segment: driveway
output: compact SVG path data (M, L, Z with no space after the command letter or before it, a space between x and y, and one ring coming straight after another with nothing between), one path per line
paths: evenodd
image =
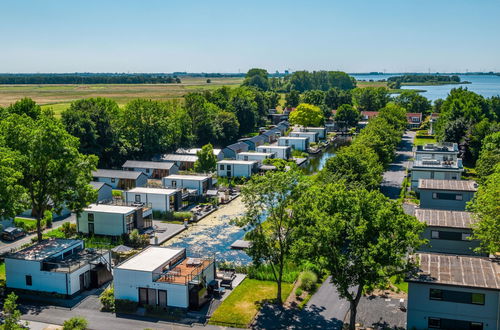
M36 237L36 233L34 234L28 235L22 238L12 242L4 241L0 241L0 255L2 255L9 252L13 249L17 249L23 245L31 242L31 238ZM72 214L64 219L57 220L53 222L53 227L43 231L47 232L53 229L61 227L65 222L76 223L76 214Z
M386 196L392 199L398 199L402 185L402 183L406 175L406 170L409 164L409 160L412 156L412 150L413 144L416 134L414 131L407 131L403 136L402 140L396 151L396 155L393 163L390 164L387 170L383 175L383 180L381 184L381 192Z

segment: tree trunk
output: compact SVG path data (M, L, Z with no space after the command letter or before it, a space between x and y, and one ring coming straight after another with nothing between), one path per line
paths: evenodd
M349 330L355 330L356 325L356 321L357 307L362 294L363 289L363 285L359 284L358 287L356 295L354 299L355 300L350 300L350 313Z
M37 214L36 222L37 228L37 241L40 242L42 241L42 236L41 223L41 219L39 215Z
M277 282L277 295L276 300L278 305L282 305L282 300L281 296L282 290L282 284L281 277Z

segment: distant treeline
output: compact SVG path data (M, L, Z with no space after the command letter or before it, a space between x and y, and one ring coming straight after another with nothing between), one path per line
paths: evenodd
M169 83L181 83L180 78L174 75L160 74L125 74L103 73L76 73L74 74L0 74L0 84L146 84Z
M445 82L454 83L458 83L461 81L459 76L455 75L427 75L414 74L410 75L407 75L391 77L387 79L389 82L410 83L427 83L432 82L447 83Z

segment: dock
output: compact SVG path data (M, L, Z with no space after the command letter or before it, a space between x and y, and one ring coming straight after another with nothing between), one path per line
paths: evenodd
M242 250L250 247L251 246L251 242L249 241L241 240L237 240L233 243L232 243L230 247L233 249Z

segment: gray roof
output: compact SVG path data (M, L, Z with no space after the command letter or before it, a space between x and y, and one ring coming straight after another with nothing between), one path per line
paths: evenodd
M477 221L472 217L470 212L456 211L439 210L431 209L421 209L417 208L415 211L415 215L418 220L425 223L429 226L441 227L464 228L470 229L472 224Z
M247 144L243 142L238 142L230 145L226 146L226 148L236 151L237 151L242 148L246 148L248 151L248 144Z
M425 179L419 179L418 185L418 189L440 190L463 191L469 191L473 192L477 191L477 183L472 180L447 180Z
M164 161L171 162L191 162L193 163L197 161L198 157L195 155L189 155L171 154L165 154L160 158Z
M417 254L420 260L420 268L418 274L414 277L408 278L407 281L433 284L440 284L500 290L500 265L496 262L484 257L461 256L455 255L432 253L421 253Z
M81 244L83 242L81 240L67 239L48 239L34 245L25 248L19 251L8 255L8 258L30 260L44 260L50 257L55 254L59 253L68 248L72 246Z
M110 185L104 182L100 182L92 181L89 184L94 188L92 189L99 190L105 185L109 185L108 186Z
M169 170L176 165L172 162L164 162L144 161L128 160L121 166L124 168L139 168L158 169L162 169Z
M129 179L136 180L139 176L144 175L144 173L136 171L113 170L105 169L96 169L98 170L92 172L93 177L115 178L124 179Z

